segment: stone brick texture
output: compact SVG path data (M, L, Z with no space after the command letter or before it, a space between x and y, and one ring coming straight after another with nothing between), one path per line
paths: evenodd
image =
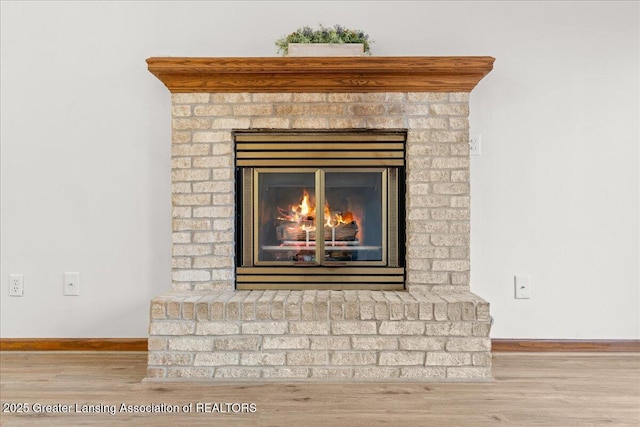
M407 174L406 214L408 231L406 265L408 274L406 288L411 291L448 290L452 289L469 290L469 204L468 93L185 93L172 95L173 134L172 143L173 225L173 261L172 290L234 290L234 155L232 131L236 129L261 128L284 129L379 129L402 128L409 129L406 146Z
M491 355L489 307L488 302L469 292L433 292L424 293L364 290L326 291L312 290L298 291L255 290L251 291L230 291L170 292L151 301L148 379L193 378L197 377L212 380L297 379L314 380L343 379L352 381L375 380L465 379L478 380L491 378ZM353 313L338 309L333 316L326 316L334 306L343 307L352 304ZM377 317L372 318L369 304L374 300L380 307ZM309 302L306 309L301 301Z
M226 381L253 380L347 380L351 381L392 380L481 380L491 378L490 319L488 303L469 291L470 194L468 133L469 93L184 93L172 95L172 158L173 248L171 292L152 299L150 310L149 362L147 380L164 380L191 378ZM406 154L406 285L404 291L347 290L343 291L234 291L235 237L234 129L275 129L407 129Z

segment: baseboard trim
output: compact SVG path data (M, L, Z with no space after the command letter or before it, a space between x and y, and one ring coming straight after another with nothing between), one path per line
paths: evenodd
M147 351L147 338L141 338L17 338L0 339L0 351ZM492 352L640 352L640 340L565 340L531 339L524 340L518 339L492 339Z
M543 339L492 339L492 352L640 352L640 340L565 340Z
M10 338L6 339L0 339L0 351L148 351L147 338L35 338L31 339L15 338Z

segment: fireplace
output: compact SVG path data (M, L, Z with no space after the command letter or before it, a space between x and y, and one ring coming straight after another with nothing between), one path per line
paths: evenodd
M300 131L252 131L234 131L236 146L237 253L236 283L238 289L404 289L404 146L406 131Z
M470 291L469 91L492 69L493 57L351 57L347 58L149 58L149 69L172 91L172 142L173 264L171 289L151 300L147 381L196 379L209 381L376 380L467 380L491 378L489 303Z

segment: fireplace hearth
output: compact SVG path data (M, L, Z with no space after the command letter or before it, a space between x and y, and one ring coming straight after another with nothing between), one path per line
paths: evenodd
M363 380L483 380L491 378L490 305L470 290L470 199L468 130L469 93L492 68L493 57L352 57L348 58L149 58L149 68L172 92L173 271L171 289L151 301L147 381L190 380L222 381Z

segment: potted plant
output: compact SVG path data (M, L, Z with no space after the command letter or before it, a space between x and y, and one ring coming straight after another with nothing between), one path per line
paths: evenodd
M278 52L285 56L361 56L365 54L370 55L370 44L374 42L369 40L369 36L361 30L352 30L336 24L332 27L325 27L321 24L319 29L313 29L307 26L298 29L294 32L277 40L275 43Z

